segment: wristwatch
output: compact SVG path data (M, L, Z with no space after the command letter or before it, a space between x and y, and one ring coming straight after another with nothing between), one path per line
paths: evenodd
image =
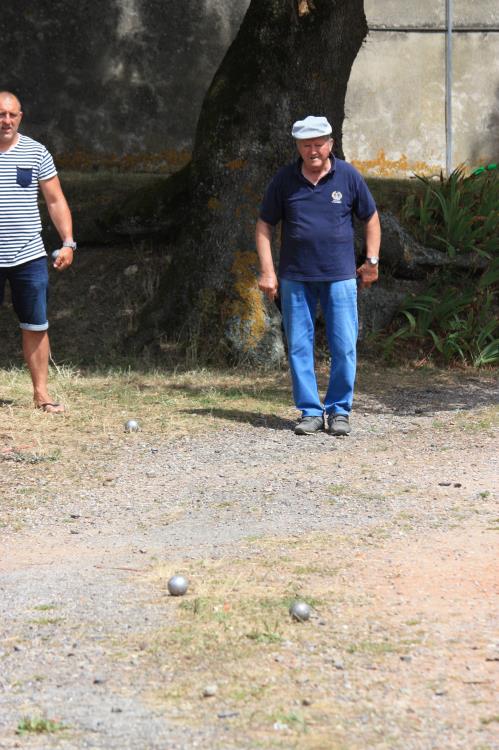
M366 258L366 262L373 266L374 266L378 265L379 261L379 258L377 257L371 256L373 257L368 257Z
M65 241L62 243L62 247L68 247L72 249L73 251L77 249L77 243L73 241Z

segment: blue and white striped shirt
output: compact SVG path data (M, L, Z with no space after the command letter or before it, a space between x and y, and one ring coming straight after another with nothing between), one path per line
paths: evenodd
M17 144L5 152L0 152L0 267L16 266L31 260L42 257L46 254L41 236L42 226L38 206L38 189L40 180L48 180L57 174L52 157L43 145L25 135L20 135Z

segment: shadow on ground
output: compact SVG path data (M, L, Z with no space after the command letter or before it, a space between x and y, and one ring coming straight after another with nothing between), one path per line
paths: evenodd
M249 424L255 427L278 430L289 430L294 428L295 422L291 420L279 417L273 414L266 415L261 413L244 411L235 409L211 408L203 408L199 409L180 410L184 413L193 414L199 416L209 416L236 422Z
M456 371L433 370L424 372L402 373L388 369L382 371L378 371L369 383L366 371L357 390L356 408L370 414L390 412L396 415L418 415L431 414L441 411L464 411L497 405L499 401L499 389L496 375L490 371L481 375L460 373Z

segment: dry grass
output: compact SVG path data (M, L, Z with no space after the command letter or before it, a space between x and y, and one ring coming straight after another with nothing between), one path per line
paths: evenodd
M350 565L352 539L324 534L313 534L303 538L260 539L242 544L236 556L183 563L182 572L190 581L189 593L184 599L168 597L165 607L175 616L175 625L160 629L144 643L141 637L135 637L129 647L141 658L142 669L158 674L157 686L148 693L151 702L179 721L209 722L217 712L236 718L237 729L231 738L251 735L255 747L301 747L309 749L340 750L345 747L343 736L352 713L352 706L340 710L335 694L342 687L344 676L343 653L352 654L352 661L364 660L366 652L370 661L383 662L387 657L397 659L407 651L409 641L414 642L414 632L369 637L362 625L357 633L347 626L355 609L364 604L355 594L346 598L343 589ZM157 591L157 604L165 603L165 584L172 571L171 564L157 566L150 575L149 582ZM296 623L287 612L295 598L307 601L314 609L309 623ZM204 687L215 684L217 689L214 697L203 697ZM335 562L325 559L326 550L333 549ZM341 564L342 550L350 550Z
M199 370L188 372L170 372L130 370L83 373L75 369L60 367L51 372L50 384L52 397L63 402L68 410L64 416L45 415L32 407L30 380L24 368L0 369L0 464L0 488L4 500L3 513L8 512L9 499L14 503L26 503L35 490L39 499L64 478L70 478L81 486L103 480L107 464L115 459L121 447L131 440L150 443L175 436L204 433L240 423L273 424L286 419L290 425L296 414L291 402L289 379L286 372L264 374L238 370ZM405 393L428 385L435 388L464 383L464 373L431 369L409 370L380 368L365 362L359 371L358 408L365 409L366 400L375 399L389 411L402 398L401 381ZM456 415L456 422L466 430L491 429L493 410L470 422L466 413ZM130 418L138 419L141 429L137 434L125 434L124 423ZM319 375L323 386L327 377L327 366L322 364ZM480 373L482 380L493 379L493 374ZM439 421L435 418L434 428L439 429Z
M30 473L42 472L48 481L53 474L79 476L82 482L95 468L115 456L120 446L131 440L153 442L157 439L209 431L240 422L267 423L271 426L274 420L293 420L296 414L291 402L289 379L286 372L268 374L237 370L199 370L187 372L171 372L130 370L84 373L66 366L52 369L50 380L51 396L65 404L67 411L64 416L49 416L32 408L30 380L24 368L0 369L0 459L4 468L21 467L24 477L26 464L31 466ZM358 391L382 400L400 389L401 377L405 388L446 386L463 382L463 373L431 369L411 370L378 368L370 362L360 367ZM140 433L125 435L124 425L129 418L137 419L141 427ZM458 417L466 428L484 429L491 426L487 420L471 424L465 415ZM323 386L327 377L327 366L320 367L320 377Z
M0 439L0 491L3 502L0 511L0 525L21 525L22 509L28 509L34 495L38 504L49 499L51 489L59 487L65 479L90 487L105 480L107 465L114 461L122 446L131 441L150 443L160 439L215 430L221 424L270 418L274 415L292 417L294 412L289 403L289 390L286 374L256 376L239 372L203 371L164 374L160 372L116 371L99 374L83 374L76 370L62 367L52 370L50 380L51 396L65 404L67 411L63 416L48 415L32 408L30 378L24 369L0 369L1 418ZM124 425L129 418L137 419L141 427L139 433L125 434Z
M76 453L79 464L84 452L108 451L110 439L116 444L135 437L124 434L124 424L128 418L137 419L141 425L140 440L150 440L157 436L195 434L215 427L215 421L210 419L221 408L230 407L234 411L268 414L290 414L290 409L287 379L285 375L256 376L242 373L204 371L164 374L160 372L112 371L102 374L84 374L63 367L53 371L50 379L51 397L66 404L66 415L51 417L32 408L29 377L23 369L0 370L0 382L2 410L2 447L24 454L47 459L58 454L70 461ZM198 418L201 413L206 419Z

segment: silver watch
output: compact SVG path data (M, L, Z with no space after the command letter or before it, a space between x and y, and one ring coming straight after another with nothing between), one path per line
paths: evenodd
M62 247L68 247L72 249L73 251L77 249L77 243L73 241L66 241L62 243Z
M367 257L366 260L369 264L374 266L378 265L379 261L379 258L377 257Z

